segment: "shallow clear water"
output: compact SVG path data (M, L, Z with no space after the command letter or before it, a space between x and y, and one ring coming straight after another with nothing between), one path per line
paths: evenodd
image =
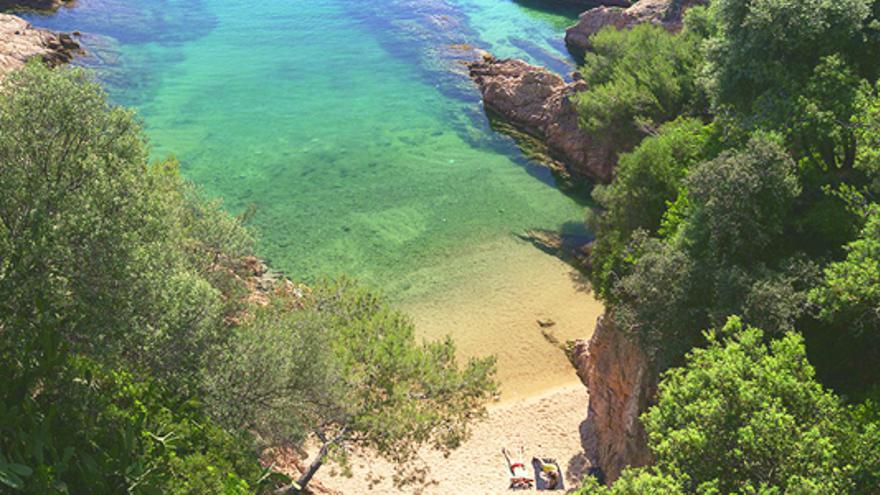
M545 169L523 160L509 139L492 133L480 108L477 93L450 58L448 45L467 43L500 55L522 57L560 71L569 70L561 34L576 13L546 13L534 1L488 0L266 0L259 2L224 0L78 0L77 7L48 17L28 16L36 25L81 33L91 55L78 63L96 69L114 101L138 108L158 159L172 153L180 159L185 174L236 213L255 204L260 254L295 279L306 280L348 273L405 301L425 297L444 286L442 278L466 279L468 267L456 262L471 252L531 228L553 229L581 235L584 206L560 192Z

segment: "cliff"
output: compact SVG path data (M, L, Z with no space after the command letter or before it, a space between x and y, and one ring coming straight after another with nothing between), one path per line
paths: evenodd
M485 53L481 60L468 64L470 76L477 84L482 94L484 107L490 115L496 114L514 128L534 138L544 145L549 156L559 167L601 182L611 181L613 165L616 161L616 147L610 140L584 132L579 126L577 109L571 97L586 88L583 81L576 80L572 83L567 83L558 75L546 69L515 59L498 59Z
M39 57L48 64L54 66L70 62L75 55L82 52L80 45L69 34L57 33L34 27L24 20L16 16L5 14L0 14L0 78L4 74L23 66L28 60L34 57Z
M581 14L577 23L566 30L565 41L567 48L577 61L581 61L585 53L591 49L589 38L603 28L610 25L618 29L625 29L641 23L652 23L662 26L671 31L675 32L681 29L683 16L686 9L692 6L706 4L708 0L641 0L626 8L614 6L604 6L588 10Z
M589 391L589 405L586 429L581 430L593 438L583 438L585 445L591 445L592 452L587 452L592 464L602 469L607 484L615 481L626 466L643 466L651 463L651 455L647 445L646 433L638 417L651 405L657 393L658 374L647 356L638 345L629 339L626 334L615 326L611 315L603 315L598 320L594 334L589 341L577 341L572 352L572 360L582 381Z

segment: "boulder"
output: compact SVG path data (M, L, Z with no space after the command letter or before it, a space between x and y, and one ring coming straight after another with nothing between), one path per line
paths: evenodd
M54 66L70 62L74 56L82 52L79 43L68 34L52 32L44 29L36 28L21 18L6 14L0 14L0 77L5 74L22 66L31 58L39 57L48 64Z
M662 26L672 32L676 32L681 29L684 10L692 6L707 4L708 0L640 0L629 7L604 6L582 12L576 24L566 30L565 43L570 53L578 60L582 60L585 53L591 49L590 37L606 26L613 26L618 29L625 29L641 23L650 23Z
M483 54L482 59L468 64L469 74L481 90L484 107L491 118L498 117L514 128L534 138L544 145L549 156L562 169L602 182L609 182L612 177L612 167L616 160L616 148L611 140L600 136L594 136L580 129L577 110L572 98L576 93L585 89L584 81L578 80L568 84L558 75L544 68L531 65L523 61L515 59L498 59L488 54Z
M578 375L589 391L589 402L587 424L581 431L590 436L581 440L593 450L587 453L592 465L600 468L606 482L610 484L618 478L623 468L630 466L638 467L649 464L653 459L647 445L647 436L638 416L654 403L657 391L658 374L645 352L622 331L615 326L611 316L604 315L599 318L594 334L589 341L582 340L576 341L571 354L571 359L577 370Z

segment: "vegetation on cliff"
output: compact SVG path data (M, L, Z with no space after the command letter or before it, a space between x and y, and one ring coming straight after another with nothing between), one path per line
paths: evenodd
M299 488L258 464L258 454L267 446L298 447L308 433L334 437L323 454L339 454L342 441L355 441L405 463L420 444L452 448L467 434L467 420L479 415L494 389L492 360L474 361L462 368L456 364L452 343L418 344L409 322L381 299L347 282L317 287L314 292L281 284L262 308L248 302L250 275L245 258L252 253L253 239L240 218L232 217L181 178L174 160L149 164L147 143L132 112L109 104L100 88L80 69L50 70L34 62L5 78L0 89L0 303L0 491L31 493L260 493L286 483L292 493Z
M721 330L705 332L707 344L688 352L685 367L669 369L660 385L658 403L642 416L655 462L653 466L629 470L609 489L602 489L591 479L581 493L617 494L754 493L873 493L880 466L876 444L879 424L865 417L866 408L848 408L839 398L816 381L814 370L807 360L803 336L793 331L768 342L762 330L745 326L739 317L731 317Z
M584 125L596 127L600 122L627 122L639 146L620 157L614 183L596 188L594 196L602 208L587 219L597 236L588 273L597 294L604 300L617 325L650 353L657 368L667 371L660 386L657 404L642 416L656 462L654 467L626 472L610 493L871 493L879 486L876 397L880 386L880 302L878 203L878 71L873 61L878 49L876 7L872 1L822 2L716 0L709 8L691 7L679 35L655 30L665 61L644 54L647 27L618 31L610 27L593 37L598 52L587 56L584 70L594 79L608 78L609 92L583 92L580 103ZM675 81L690 81L693 96L673 105L656 105L668 91ZM687 59L663 47L690 46ZM703 329L724 327L705 343ZM627 62L628 58L651 60L665 67ZM618 66L627 68L628 77L613 78ZM620 49L608 51L609 39Z

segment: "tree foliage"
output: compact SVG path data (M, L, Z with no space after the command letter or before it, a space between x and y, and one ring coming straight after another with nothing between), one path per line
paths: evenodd
M851 168L856 144L848 122L854 111L854 104L861 78L876 77L875 63L860 55L874 50L864 30L871 20L871 3L867 0L828 1L824 0L797 1L779 0L752 2L741 0L721 0L713 5L718 25L717 32L708 43L708 86L716 111L723 113L731 112L741 125L750 128L762 127L782 132L798 152L831 168Z
M313 432L324 442L329 454L344 462L347 444L352 443L369 448L400 465L399 477L411 473L406 468L422 446L429 445L445 451L457 447L468 434L468 422L484 413L484 404L495 392L493 359L470 360L463 369L456 362L453 341L416 343L413 324L406 316L390 308L382 298L345 280L318 285L314 291L295 296L279 294L270 306L260 310L237 333L232 344L208 371L213 406L238 425L255 429L264 441L291 441L290 432ZM299 485L303 486L309 481L305 476ZM315 470L324 462L319 458ZM413 481L402 477L397 482Z
M869 493L877 487L876 460L880 445L867 437L876 427L874 420L858 421L857 415L815 380L815 372L807 361L803 337L792 332L766 344L762 330L745 326L739 318L732 317L721 330L706 332L708 346L690 351L684 366L667 371L660 385L658 403L643 416L650 448L656 459L654 467L628 470L611 489L600 489L588 483L582 493L645 494L688 493L704 494L847 493Z
M665 238L633 237L627 249L632 261L630 267L614 284L609 298L620 326L638 335L645 346L665 365L673 363L699 341L701 328L723 323L728 314L740 313L776 332L790 328L806 308L806 293L815 271L812 264L783 242L786 223L800 190L794 163L778 142L770 138L759 136L749 141L742 149L725 151L715 158L692 166L680 183L676 198L664 215L656 232ZM602 264L602 250L593 253Z
M250 235L215 204L204 203L193 189L181 180L173 163L148 167L147 148L138 125L131 112L108 104L102 91L80 70L51 71L35 64L6 78L0 91L0 184L5 192L0 199L0 320L5 334L3 352L25 372L33 363L21 356L46 338L54 339L53 345L120 360L182 386L193 384L202 351L222 338L222 319L234 289L229 267L222 266L221 251L230 260L250 250Z
M81 70L50 70L36 63L6 77L0 87L0 228L0 403L0 449L6 466L19 466L5 473L1 482L29 493L221 493L249 493L255 490L260 467L237 433L229 434L214 425L202 409L190 401L199 391L199 372L206 351L224 342L226 330L225 318L239 309L235 259L250 251L251 237L236 219L221 211L216 203L203 202L196 190L181 179L173 161L149 166L145 141L132 112L108 104L103 91Z
M880 50L880 3L866 0L716 0L708 9L690 9L682 35L604 31L593 38L601 43L582 70L600 90L584 92L579 105L583 122L595 133L644 119L632 94L650 94L670 81L664 71L678 59L665 48L690 38L693 63L672 79L692 81L711 103L705 113L696 105L655 106L674 110L658 121L671 121L620 158L615 183L594 190L601 210L587 218L597 237L591 252L588 277L620 330L634 335L660 370L686 365L670 371L661 388L660 403L644 416L657 462L654 467L626 472L614 487L605 491L588 484L587 493L877 493L876 397L880 386L880 318L877 204L880 200L880 117L876 58ZM713 332L707 350L700 329L722 326L731 313L764 330L744 329L737 320L721 338ZM819 386L805 360L807 349L821 379L853 404L846 405ZM626 77L612 78L616 61L620 69L645 85L631 85ZM660 48L655 53L634 41L651 37ZM667 53L649 66L633 62L650 60L657 53ZM795 327L803 331L803 339L790 333ZM620 92L609 91L620 78ZM697 114L702 121L685 120Z
M608 26L591 38L592 51L588 53L579 71L587 86L586 90L579 93L576 100L583 127L593 132L611 135L622 149L631 148L649 131L656 129L662 123L688 113L701 113L705 101L695 78L702 60L699 44L701 39L698 33L687 29L680 35L671 35L664 28L645 23L623 31Z
M717 140L713 128L695 119L682 118L661 126L658 133L645 139L632 152L621 154L616 170L615 180L611 184L595 186L593 196L600 209L588 217L588 224L597 237L593 250L593 268L590 272L592 285L600 296L610 297L614 282L629 273L632 258L630 246L634 234L638 231L644 231L649 235L656 235L668 205L677 199L683 181L690 167L711 156Z

